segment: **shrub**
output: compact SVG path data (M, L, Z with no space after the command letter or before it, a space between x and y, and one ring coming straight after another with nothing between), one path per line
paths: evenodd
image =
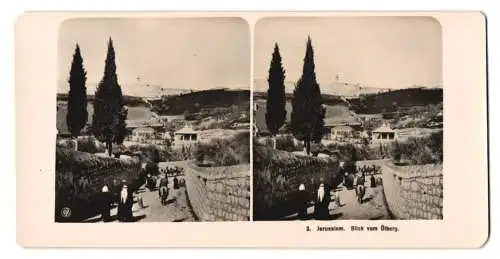
M294 137L290 135L285 135L287 136L280 137L276 137L276 149L290 152L297 151L297 147L295 146Z
M209 160L214 163L214 166L229 166L238 164L249 163L249 133L240 133L229 139L218 139L213 141L209 143L199 143L193 153L194 158L199 162L204 162L205 160Z
M132 145L127 148L129 152L140 152L141 154L141 159L149 161L153 163L157 163L160 162L165 161L166 155L166 151L163 150L159 148L155 145L144 145L146 146L138 145Z
M57 140L56 146L57 148L70 149L75 149L75 143L72 141L67 139Z
M440 132L434 133L427 137L417 138L412 138L408 139L408 141L400 143L396 142L392 144L392 151L391 155L394 160L401 160L399 159L407 160L411 164L417 165L420 164L438 163L442 163L443 159L443 151L442 147L443 143L443 135L442 131Z
M105 146L103 145L96 145L96 139L93 137L86 137L84 138L79 138L78 141L78 147L77 145L78 151L80 151L90 153L100 153L105 152Z

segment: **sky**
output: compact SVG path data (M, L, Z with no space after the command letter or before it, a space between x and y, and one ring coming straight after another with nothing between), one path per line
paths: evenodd
M244 20L237 18L130 18L123 19L115 18L108 19L74 19L65 21L61 26L59 36L59 55L58 92L68 92L68 86L67 81L76 44L79 44L85 68L87 72L88 93L93 94L94 90L91 85L100 81L103 75L108 39L112 38L116 55L117 77L125 95L132 90L126 88L137 87L139 78L141 84L161 85L166 88L185 89L205 89L217 87L240 88L250 88L250 34L248 24Z
M276 41L279 46L287 81L297 81L301 75L308 34L311 37L315 58L317 80L320 85L327 85L335 82L337 74L340 82L358 83L364 86L398 89L418 85L431 87L442 86L442 48L441 27L438 21L430 17L347 17L286 17L266 18L257 22L255 29L254 54L254 80L267 79L271 57Z

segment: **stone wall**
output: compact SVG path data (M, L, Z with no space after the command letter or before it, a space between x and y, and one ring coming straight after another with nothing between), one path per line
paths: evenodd
M384 191L389 208L394 217L400 219L443 219L443 184L442 165L397 166L388 164L383 167L383 179Z
M141 164L139 158L120 159L109 157L101 157L89 153L81 152L63 148L56 148L55 194L55 205L56 221L61 220L60 210L65 207L71 208L74 218L92 216L82 214L83 212L90 213L95 200L95 195L100 192L105 183L112 192L122 180L125 180L133 191L136 187L141 169Z
M327 184L336 176L339 170L339 162L336 158L330 157L329 158L321 157L301 156L288 152L276 150L266 147L254 145L253 160L253 210L254 220L270 220L279 218L294 212L294 198L300 184L304 184L307 191L310 191L312 197L313 192L321 177L325 180Z
M250 169L249 164L225 167L199 167L190 162L188 164L189 168L185 171L186 185L189 201L194 212L198 219L202 221L250 221Z

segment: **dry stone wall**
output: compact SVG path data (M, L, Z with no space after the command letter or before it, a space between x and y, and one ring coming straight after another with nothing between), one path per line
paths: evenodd
M253 161L253 210L254 220L269 220L279 218L293 212L294 208L294 200L300 184L304 184L307 191L309 191L312 198L313 192L321 177L328 183L336 176L339 171L339 163L338 159L331 157L321 157L301 156L288 152L273 149L261 146L254 146Z
M190 203L193 210L198 219L202 221L248 221L250 218L250 178L249 169L249 164L225 167L198 167L192 163L188 163L189 169L185 172L186 178L186 186Z
M394 216L399 219L443 219L443 184L442 165L433 165L400 166L388 165L383 168L384 174L383 178L384 190L386 198L389 208Z

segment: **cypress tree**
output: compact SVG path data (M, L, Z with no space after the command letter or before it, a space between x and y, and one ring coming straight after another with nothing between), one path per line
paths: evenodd
M319 85L316 80L314 58L314 53L310 37L308 37L306 52L304 59L303 71L301 76L296 85L293 96L292 104L291 125L294 136L298 139L304 142L305 149L307 154L310 154L311 146L311 141L320 142L323 135L324 111Z
M77 137L86 124L88 119L86 85L86 72L83 66L83 61L78 43L73 56L68 83L69 83L69 89L67 107L67 116L66 121L68 129L72 137Z
M109 155L112 156L112 142L119 143L123 140L124 136L121 131L124 126L125 121L123 107L123 98L121 88L118 82L116 73L115 54L111 37L108 43L108 47L103 78L100 82L96 91L94 101L94 111L92 123L92 131L99 140L105 142Z
M275 136L283 125L286 119L286 110L285 106L286 104L285 87L284 83L285 77L285 71L282 66L281 58L278 45L279 44L275 43L274 51L272 55L272 58L269 70L266 115L265 114L267 128L273 137L273 148L276 148L276 143Z

